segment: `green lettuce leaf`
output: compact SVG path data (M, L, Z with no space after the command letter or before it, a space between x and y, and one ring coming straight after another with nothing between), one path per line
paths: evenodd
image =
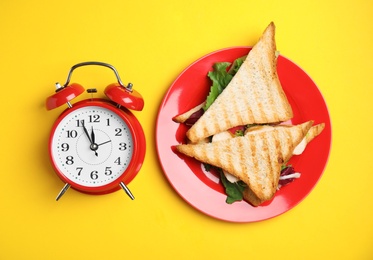
M222 92L229 83L240 67L245 60L246 56L234 60L233 64L226 62L218 62L213 65L213 71L208 72L208 76L212 82L212 86L210 87L210 91L207 97L205 106L203 108L205 112L210 106Z
M245 60L247 56L242 56L244 57L237 58L233 63L231 67L228 72L230 74L233 76L237 73L238 70L241 66Z
M224 175L223 171L220 171L220 179L225 189L226 194L227 196L226 203L231 204L235 202L236 201L241 201L243 198L243 192L247 186L244 182L240 181L233 183L227 180L226 176Z
M228 62L222 62L218 63L213 64L213 71L208 72L208 77L211 79L212 83L209 94L207 97L205 106L204 107L205 112L209 107L215 100L220 94L223 90L228 84L231 80L233 76L232 75L228 73L227 69L231 64Z

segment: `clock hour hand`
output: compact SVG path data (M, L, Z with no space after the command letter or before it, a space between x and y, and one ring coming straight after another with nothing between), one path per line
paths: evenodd
M90 148L93 152L94 150L95 155L98 156L97 150L98 148L97 144L94 143L94 136L95 138L93 131L93 126L92 128L91 137L90 136L87 129L86 128L84 122L84 120L81 121L81 122L85 133L88 138L90 142ZM92 136L93 138L91 138Z

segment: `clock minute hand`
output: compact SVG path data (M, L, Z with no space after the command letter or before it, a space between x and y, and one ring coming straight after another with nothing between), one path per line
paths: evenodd
M84 120L81 121L81 122L85 133L88 138L88 139L92 145L92 141L88 132L84 124Z

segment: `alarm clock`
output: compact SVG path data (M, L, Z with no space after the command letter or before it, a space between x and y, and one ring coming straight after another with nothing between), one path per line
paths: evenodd
M91 194L107 194L118 190L122 188L133 201L134 197L128 186L140 170L144 160L146 148L146 143L144 133L140 123L130 110L141 111L144 106L144 100L138 92L134 90L131 83L123 84L115 67L107 63L93 61L79 63L71 67L65 85L56 83L56 89L54 94L46 99L46 107L48 111L64 105L68 106L59 116L52 127L49 139L49 155L51 163L57 175L65 184L56 197L57 202L70 187L80 192ZM87 93L91 93L91 97L72 104L70 101L86 91L80 84L74 83L70 84L71 75L75 69L86 65L93 65L102 66L110 69L116 74L117 82L107 86L104 91L108 99L92 97L98 91L94 89L87 89Z

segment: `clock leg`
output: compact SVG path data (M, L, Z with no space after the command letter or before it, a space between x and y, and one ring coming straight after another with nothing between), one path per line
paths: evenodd
M70 187L70 184L66 183L63 188L59 193L56 198L56 201L58 201Z
M129 189L124 183L125 182L120 182L120 186L132 200L134 200L134 196L133 195Z

